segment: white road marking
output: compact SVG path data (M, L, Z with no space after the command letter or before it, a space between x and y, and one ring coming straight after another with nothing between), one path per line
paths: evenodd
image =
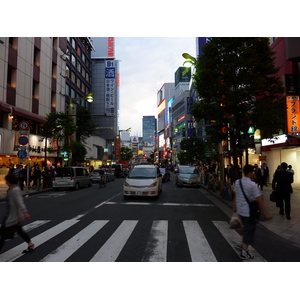
M167 260L167 251L168 229L168 221L164 220L155 220L157 221L153 221L152 227L150 233L147 244L144 256L142 260L142 261L147 262L166 262Z
M183 206L208 207L213 207L216 205L210 204L206 204L188 203L160 203L142 202L109 202L107 203L103 203L101 204L112 205L153 205L170 206Z
M75 224L80 221L73 219L69 220L67 220L51 228L37 236L33 238L32 237L32 241L35 245L37 247L60 233L65 230L69 228ZM15 260L23 255L25 255L21 252L27 248L27 243L25 242L5 252L0 255L0 261L3 262L9 262Z
M191 220L187 221L183 221L184 228L186 235L189 248L192 261L195 262L216 262L217 260L204 234L198 222L194 220Z
M101 229L104 225L108 223L108 221L106 220L103 220L99 221L94 221L89 225L75 235L65 243L41 260L41 262L62 262L64 261L69 257L85 243Z
M223 221L213 221L214 224L233 249L234 249L237 254L240 255L240 251L236 247L237 243L241 241L240 235L234 230L229 228L229 224L227 222ZM249 246L249 251L254 257L253 259L243 260L245 262L266 262L266 261L253 247Z
M107 241L94 256L90 261L93 262L114 262L117 258L124 246L131 234L138 222L137 220L125 220L111 236Z

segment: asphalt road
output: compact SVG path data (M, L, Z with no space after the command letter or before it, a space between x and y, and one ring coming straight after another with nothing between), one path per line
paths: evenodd
M107 188L99 188L96 183L90 188L84 188L77 191L62 190L33 195L25 198L26 205L33 219L24 223L24 227L31 237L36 246L36 251L23 256L22 252L27 246L19 236L7 241L0 253L0 261L35 262L41 261L68 262L87 262L91 261L108 262L164 262L241 262L236 244L239 240L239 234L234 230L228 228L229 217L219 206L218 200L201 188L177 188L172 180L163 184L163 190L159 199L155 200L144 198L124 200L122 194L123 178L108 183ZM299 249L286 240L280 238L262 226L257 226L256 243L251 250L256 258L246 261L300 261L299 254ZM5 208L1 202L0 207L1 219Z

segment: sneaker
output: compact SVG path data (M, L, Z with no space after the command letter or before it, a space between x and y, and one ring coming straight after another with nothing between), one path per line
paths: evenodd
M246 252L245 250L243 254L243 251L241 251L240 258L244 260L250 259L255 257L254 256L250 254L248 250L246 250Z

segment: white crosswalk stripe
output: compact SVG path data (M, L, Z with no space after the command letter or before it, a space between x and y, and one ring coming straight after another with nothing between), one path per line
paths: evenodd
M217 261L215 256L213 253L212 249L211 249L207 240L198 222L193 220L191 221L183 221L183 223L189 247L191 257L193 262L215 262Z
M138 222L139 221L130 221L126 220L122 222L122 223L114 233L108 240L100 249L94 256L91 260L93 262L99 261L100 262L110 262L115 261L123 248L125 244L135 227Z
M40 261L47 262L60 262L64 261L83 245L86 242L102 228L108 221L94 221L73 237L54 251L48 255L43 259Z
M33 241L36 246L40 245L46 242L53 237L60 233L69 228L78 222L80 221L72 218L71 220L67 220L53 227L48 230L37 236L35 236ZM0 255L0 262L10 262L15 260L23 255L22 251L27 248L27 242L26 244L25 242L21 244Z
M167 260L167 237L168 225L168 221L162 220L164 221L154 221L151 230L149 239L146 247L145 254L142 260L142 261L153 262L166 262Z
M124 220L114 231L107 240L90 260L92 262L112 262L116 261L121 253L126 254L126 243L133 234L134 230L140 226L144 228L142 220ZM164 262L168 261L168 243L175 244L173 240L169 241L172 237L167 233L171 230L178 230L178 228L170 228L168 220L153 220L150 232L144 239L145 244L145 248L141 254L143 262ZM43 262L64 262L90 240L95 239L95 235L100 236L105 229L103 227L111 221L107 220L95 220L88 225L72 236L68 233L70 238L56 249L40 260ZM217 262L213 247L209 243L205 235L205 231L196 220L183 220L182 223L183 232L186 237L186 246L190 254L190 258L192 262ZM36 236L32 236L32 241L36 245L37 251L39 246L47 242L52 243L49 240L70 228L79 222L78 218L64 221L46 230ZM234 251L239 257L239 251L235 248L240 239L239 234L234 230L230 229L228 223L224 221L211 221ZM7 262L14 261L24 255L22 251L27 248L27 243L24 242L0 255L0 262ZM38 220L23 227L26 231L30 231L50 222L50 220ZM247 261L257 261L262 262L267 261L253 248L250 249L255 258ZM143 234L136 230L135 234Z

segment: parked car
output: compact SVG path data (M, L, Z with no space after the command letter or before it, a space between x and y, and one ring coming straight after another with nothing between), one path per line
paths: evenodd
M158 198L162 189L162 175L158 167L151 165L138 165L132 168L125 180L123 187L123 195L125 199L131 196L137 197L138 196L145 196L154 197Z
M92 185L92 178L86 168L80 167L60 167L62 168L57 168L55 171L55 176L53 182L53 188L54 190L58 190L60 188L71 188L77 190L83 186L87 186L91 187Z
M105 170L105 174L107 178L107 182L110 182L115 180L115 176L113 172L109 170Z
M193 166L182 165L178 167L178 171L176 174L176 186L192 186L199 187L200 185L200 175L197 168L194 166Z
M114 172L115 177L125 177L124 170L126 168L124 164L113 164L111 167L113 172Z
M170 172L165 169L167 168L161 168L159 169L162 174L162 182L166 182L171 180L171 177Z
M100 181L100 177L102 173L104 176L104 171L101 169L94 169L91 173L92 182L95 183L99 182Z

